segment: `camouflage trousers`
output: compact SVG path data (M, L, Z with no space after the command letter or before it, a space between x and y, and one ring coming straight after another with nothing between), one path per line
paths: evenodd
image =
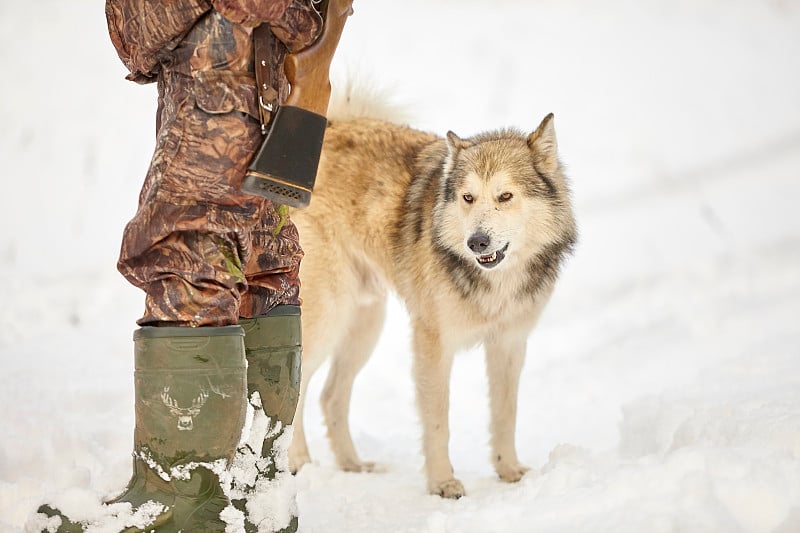
M250 72L210 71L195 77L165 70L159 76L159 114L157 124L157 145L140 195L138 210L124 231L118 268L127 280L146 292L145 313L137 322L141 325L168 323L192 326L220 326L236 324L240 317L262 316L278 304L300 305L298 267L303 254L296 229L285 210L264 199L240 193L239 188L247 166L262 140L255 105L255 83Z

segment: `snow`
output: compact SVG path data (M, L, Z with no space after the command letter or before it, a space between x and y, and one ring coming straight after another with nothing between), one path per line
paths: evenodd
M163 505L154 501L145 502L134 510L130 503L118 503L107 505L101 505L92 495L77 489L68 489L56 497L51 503L71 518L79 517L76 521L82 524L82 529L88 533L118 533L128 527L145 528L153 523L158 516L165 510ZM25 532L38 532L45 530L55 532L62 523L60 516L48 518L41 514L32 517L25 525Z
M230 480L223 481L227 490L226 494L233 500L244 500L250 522L256 525L259 530L269 533L281 530L289 526L292 518L298 516L295 478L289 471L288 449L293 435L293 426L285 426L279 421L273 421L265 414L259 393L254 391L249 398L247 421L243 430L243 440L239 445L228 470ZM272 442L272 452L266 457L261 457L261 449L265 442ZM275 474L273 479L269 479L265 476L258 476L263 472L268 472L274 467Z
M518 485L497 481L488 459L488 413L482 355L476 350L457 357L453 375L450 454L469 496L454 502L426 495L410 370L408 322L401 304L393 300L377 351L355 384L351 427L360 455L383 466L380 473L352 474L336 470L316 403L324 376L312 381L306 429L314 462L296 478L302 532L796 532L800 531L800 247L800 3L793 0L577 0L357 1L336 62L339 69L370 74L410 106L414 126L441 134L451 129L461 136L505 126L533 129L546 114L554 111L561 152L573 184L581 240L530 343L522 381L517 442L521 460L534 468ZM2 298L0 344L0 531L18 532L40 503L69 501L87 508L122 489L130 475L133 404L131 336L144 296L114 269L122 228L132 215L153 145L155 89L129 83L108 39L100 2L0 2L0 161L6 190L0 199Z

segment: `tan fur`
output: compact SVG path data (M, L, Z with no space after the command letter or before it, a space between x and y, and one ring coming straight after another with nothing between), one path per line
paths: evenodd
M566 184L558 162L551 114L531 135L503 131L462 140L452 133L445 139L382 120L352 119L331 122L327 132L316 186L309 209L292 212L306 255L301 266L304 347L301 391L289 461L295 471L310 460L303 428L303 406L309 380L327 357L332 362L321 400L333 452L340 467L349 471L371 471L375 464L363 462L356 453L348 428L348 413L353 381L372 351L381 331L388 291L394 291L407 306L413 331L414 379L423 431L423 448L429 492L454 499L464 494L464 486L455 478L448 454L449 378L455 352L481 343L485 346L491 406L491 444L494 467L502 480L515 483L528 471L518 460L515 448L517 389L528 337L551 292L560 261L575 240L575 230ZM479 229L492 239L486 255L508 242L505 258L492 269L481 268L466 241ZM499 196L511 192L511 199L501 203ZM464 200L465 192L471 194L472 204ZM452 189L450 201L446 200L448 186ZM552 185L549 194L544 174Z

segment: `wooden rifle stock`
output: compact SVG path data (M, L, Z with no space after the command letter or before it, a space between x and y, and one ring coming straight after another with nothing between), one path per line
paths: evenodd
M306 207L309 203L315 180L327 121L325 117L331 96L330 66L347 18L352 12L352 0L329 0L323 3L325 10L323 29L319 38L309 48L287 55L284 61L284 71L290 86L290 92L285 103L278 108L266 139L250 166L242 184L242 192L263 196L277 203L297 207Z
M286 100L285 105L298 107L323 116L326 115L331 92L330 77L330 66L347 18L352 12L352 0L328 0L322 33L312 46L298 52L287 55L284 61L284 70L291 87L290 93Z

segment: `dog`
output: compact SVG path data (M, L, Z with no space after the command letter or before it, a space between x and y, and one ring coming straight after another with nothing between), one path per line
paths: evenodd
M528 338L553 289L561 267L577 239L569 188L558 154L552 113L530 134L509 128L462 138L449 131L445 138L379 117L381 107L360 101L356 95L348 95L346 108L330 112L312 204L306 209L290 211L306 254L301 265L303 350L301 391L289 456L294 471L311 461L303 428L303 407L309 380L328 357L331 363L321 402L332 450L339 467L347 471L371 471L375 464L360 461L347 426L352 383L374 348L382 328L388 291L393 291L405 304L412 325L413 371L422 430L428 491L449 499L465 495L464 485L455 477L448 453L449 380L454 353L481 343L485 347L491 411L491 458L501 480L516 483L529 470L518 461L515 445L517 390Z

